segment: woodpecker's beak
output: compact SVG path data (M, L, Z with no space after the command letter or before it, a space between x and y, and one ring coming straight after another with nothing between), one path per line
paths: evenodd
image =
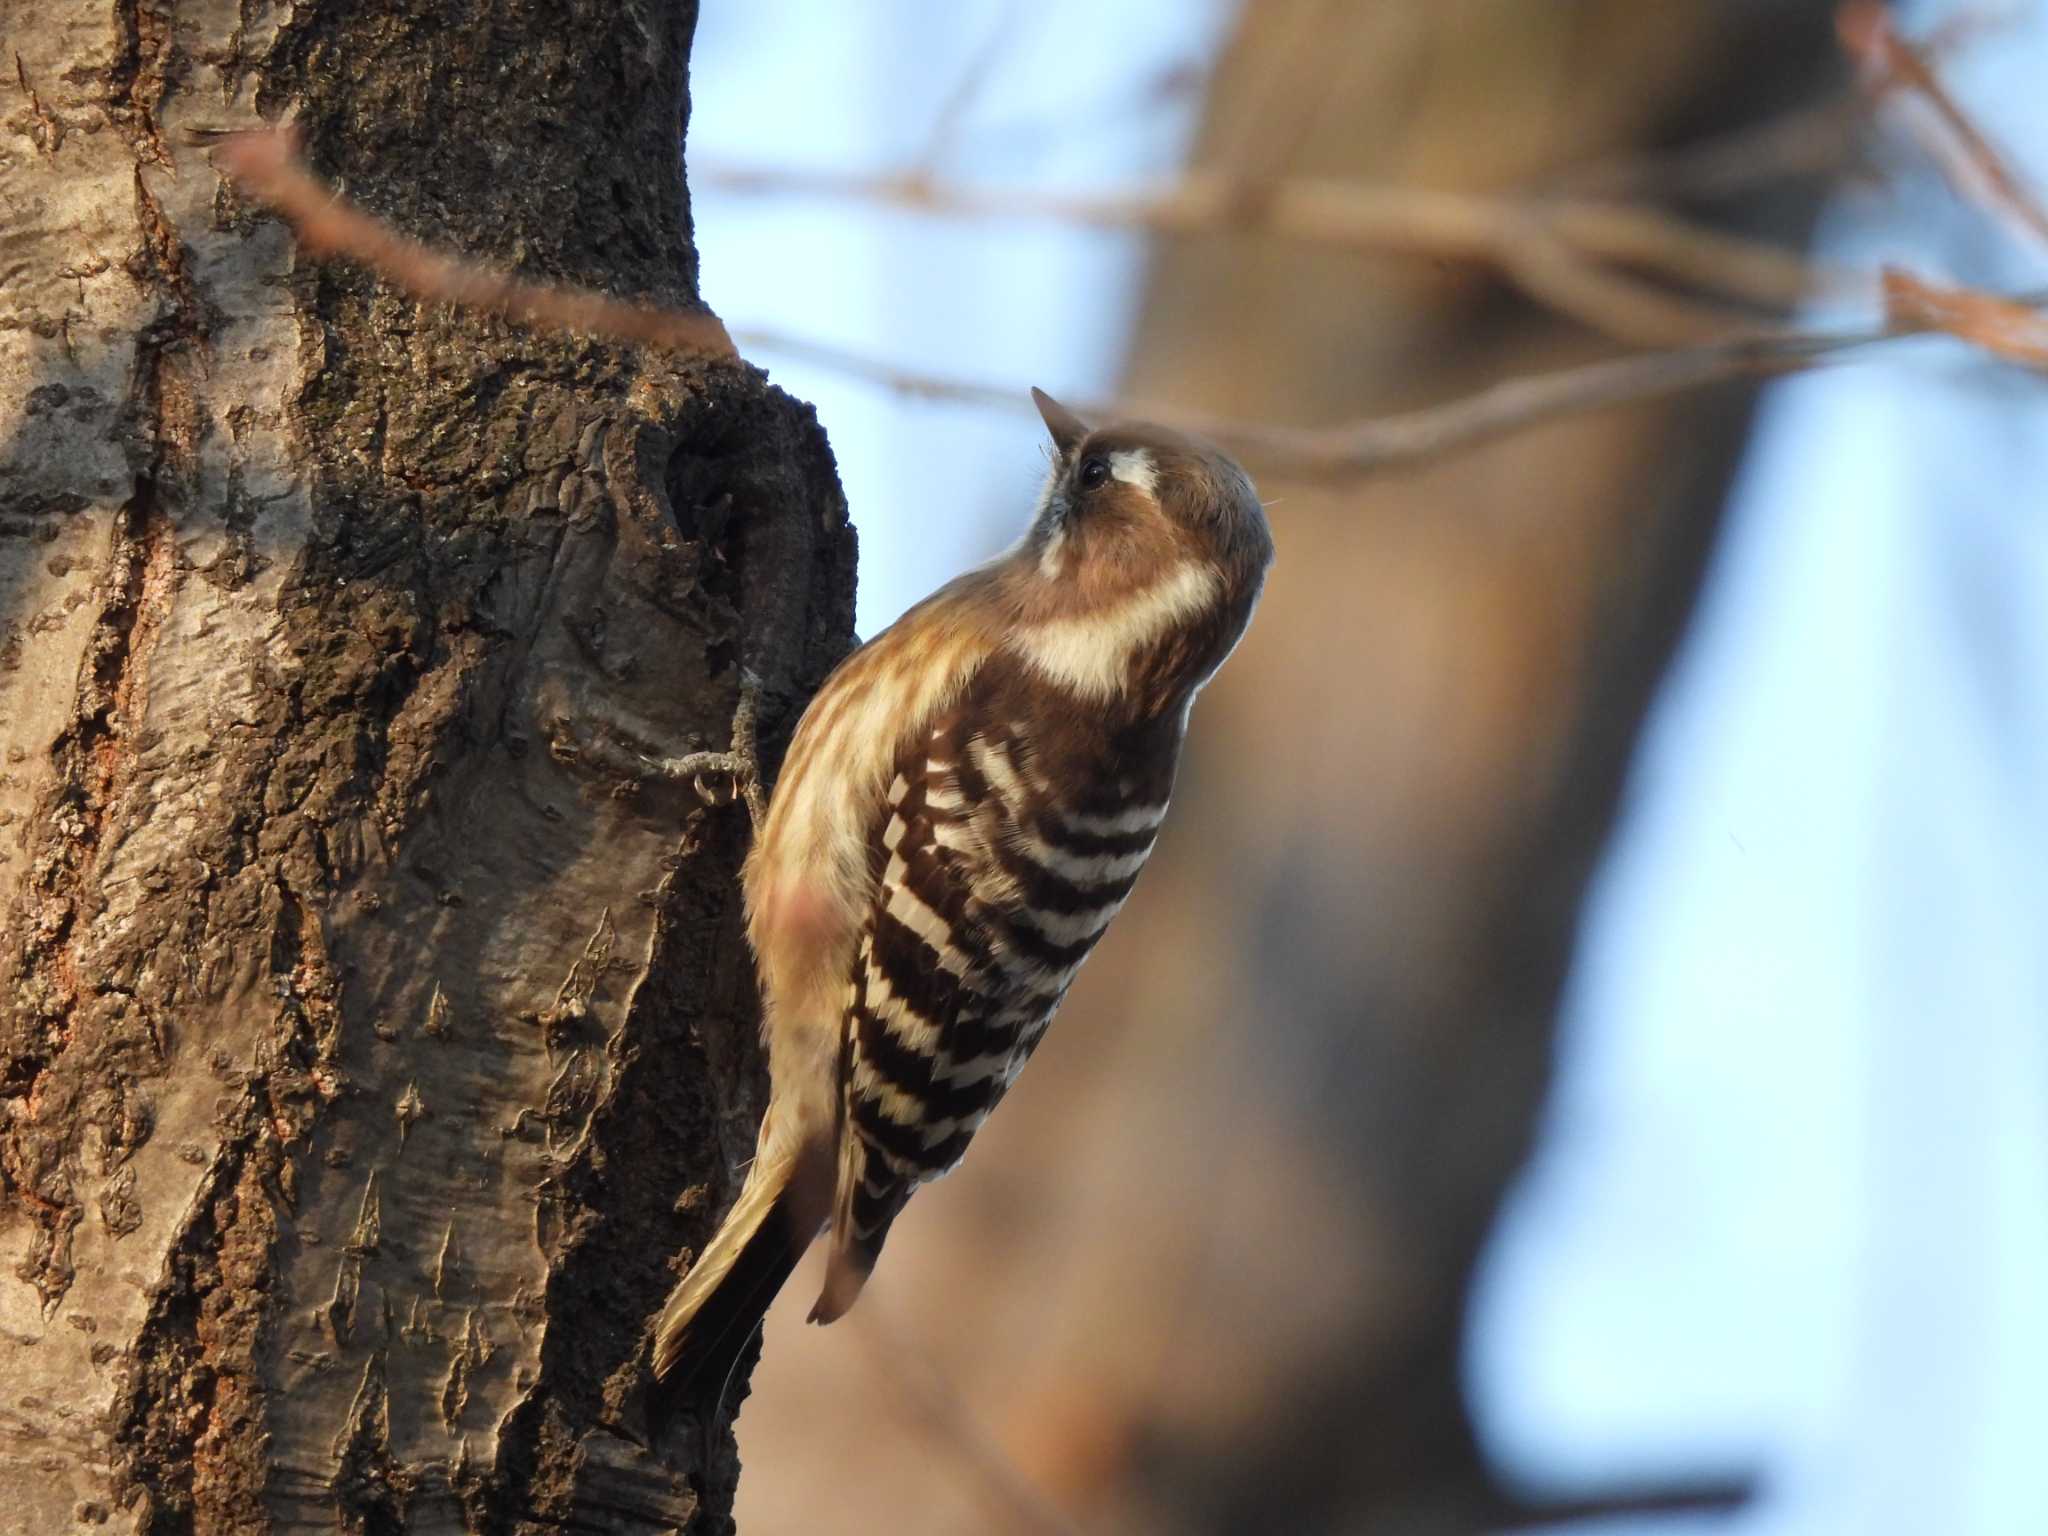
M1076 448L1089 432L1087 424L1045 392L1034 387L1031 394L1052 439L1059 457L1063 461L1071 457Z

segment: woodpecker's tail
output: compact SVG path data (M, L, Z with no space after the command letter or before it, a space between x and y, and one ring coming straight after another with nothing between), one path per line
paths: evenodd
M822 1291L807 1320L822 1325L837 1321L854 1304L874 1267L891 1226L915 1186L889 1174L885 1168L870 1161L871 1155L858 1135L843 1138L837 1195L831 1226L827 1269Z
M657 1327L653 1362L657 1383L652 1417L661 1422L680 1410L690 1410L706 1421L716 1416L733 1371L768 1308L817 1230L801 1221L791 1185L797 1158L786 1156L757 1160L732 1210L668 1300Z

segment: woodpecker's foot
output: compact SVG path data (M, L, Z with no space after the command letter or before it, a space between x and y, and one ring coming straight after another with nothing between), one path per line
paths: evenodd
M560 716L550 724L550 750L559 761L583 763L637 785L652 782L688 784L707 806L743 801L757 832L765 818L766 808L757 748L759 680L744 673L732 727L732 742L729 750L703 750L669 758L642 749L632 732L609 720L584 721L581 728Z

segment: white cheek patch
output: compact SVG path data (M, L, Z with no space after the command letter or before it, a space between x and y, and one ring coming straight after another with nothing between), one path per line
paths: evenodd
M1056 580L1061 574L1065 531L1062 527L1053 531L1046 541L1040 555L1039 566L1041 575L1048 580Z
M1119 481L1136 487L1149 497L1156 496L1157 479L1156 470L1149 452L1143 449L1122 450L1111 454L1108 461L1112 476Z

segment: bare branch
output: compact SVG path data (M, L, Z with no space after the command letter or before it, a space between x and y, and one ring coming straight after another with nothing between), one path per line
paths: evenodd
M1864 91L1844 91L1816 104L1797 106L1782 115L1689 145L1570 169L1542 183L1549 189L1596 197L1644 197L1664 202L1676 198L1723 198L1782 181L1838 174L1853 163L1856 142L1868 124L1871 102L1892 88L1882 80L1866 79ZM1930 68L1996 30L2012 25L2016 14L1968 10L1942 21L1916 49Z
M1022 0L1010 0L975 49L935 116L913 174L926 177L934 175L954 146L977 98L981 95L1007 44L1016 33L1023 14Z
M1696 345L1620 358L1496 384L1446 404L1324 428L1291 428L1208 417L1157 405L1102 401L1089 407L1098 415L1147 417L1208 436L1283 477L1341 482L1413 464L1559 418L1668 395L1718 382L1797 371L1834 355L1917 332L1943 330L2005 357L2039 366L2047 351L2037 295L2012 299L1940 289L1897 274L1888 278L1886 324L1862 331L1742 331ZM225 168L290 221L309 255L352 258L424 300L470 305L524 323L717 357L739 356L723 323L709 313L685 314L625 303L589 291L527 283L481 264L466 262L399 235L325 187L301 166L288 133L227 135L217 150ZM1633 223L1595 205L1578 206L1579 226L1554 221L1534 239L1523 229L1523 262L1550 267L1533 280L1622 326L1654 329L1685 317L1645 308L1623 315L1620 305L1644 306L1653 296L1613 285L1571 296L1566 290L1587 279L1560 228L1610 249L1665 239L1672 228L1661 222ZM1024 390L920 375L844 350L771 333L753 332L747 345L832 368L908 395L1017 409L1026 401ZM1473 200L1447 199L1447 226L1472 219ZM1704 252L1680 235L1685 260ZM1481 218L1507 217L1495 206Z
M217 140L216 156L221 166L252 194L278 211L292 226L304 251L315 257L340 257L356 261L423 301L455 304L537 327L613 337L682 352L729 358L737 354L723 323L711 312L685 313L623 302L589 290L528 282L479 263L468 262L401 235L322 184L299 161L296 133L288 130L200 136Z
M1357 251L1471 260L1495 266L1537 298L1603 327L1617 322L1633 342L1648 328L1668 343L1675 328L1695 337L1745 319L1671 295L1660 296L1671 308L1645 327L1639 312L1619 318L1599 304L1586 304L1578 285L1589 271L1633 302L1641 286L1594 264L1622 262L1731 299L1775 311L1854 281L1776 246L1708 228L1673 214L1576 198L1515 198L1301 177L1275 182L1258 199L1246 200L1235 177L1193 174L1168 184L1098 193L1064 193L875 174L716 166L697 169L698 182L748 194L804 195L864 202L951 217L1041 220L1089 227L1187 234L1249 229L1293 240ZM1531 253L1531 233L1548 236L1547 248ZM1560 250L1574 263L1567 275Z
M2048 317L2026 304L1983 292L1936 285L1895 267L1883 273L1887 312L1895 328L1943 332L2008 361L2037 370L2048 370Z
M1109 96L1088 102L1064 102L1050 96L1037 107L994 122L962 124L957 141L981 151L1009 152L1022 148L1038 150L1058 143L1093 142L1097 137L1197 96L1206 88L1209 78L1206 59L1193 58L1167 63L1150 74L1128 82Z
M1981 326L1987 305L1998 306L2001 323L1980 336L1948 314L1897 309L1883 326L1858 330L1790 331L1744 335L1691 347L1611 359L1498 383L1444 404L1322 428L1288 428L1203 415L1158 403L1111 400L1075 403L1081 414L1106 418L1143 417L1208 437L1253 461L1262 472L1289 479L1340 483L1425 463L1457 450L1568 417L1653 400L1720 383L1803 371L1844 354L1930 331L1952 332L2007 357L2019 356L2011 314L2030 316L2037 328L2048 324L2034 307L2048 302L2048 293L2009 299L1978 294L1970 317ZM798 358L912 397L1016 411L1026 404L1022 389L916 374L849 351L765 332L743 332L748 348ZM2002 332L2005 340L1995 345L1988 336Z
M2048 244L2048 213L1942 83L1928 55L1899 36L1883 0L1844 0L1837 13L1837 30L1845 49L1860 66L1868 88L1879 95L1896 88L1909 92L1932 108L1934 121L1920 137L1960 193L1999 212L2043 244Z
M1754 328L1754 321L1741 313L1683 298L1591 260L1553 224L1532 216L1524 220L1517 235L1493 244L1493 258L1503 274L1531 298L1605 336L1630 345L1655 348L1690 345Z
M1548 206L1545 216L1556 234L1587 256L1661 274L1673 280L1777 310L1786 310L1818 296L1868 297L1872 286L1866 274L1818 264L1792 251L1675 218L1660 211L1624 203L1590 200L1566 200Z
M1800 107L1760 124L1748 125L1696 144L1654 154L1638 154L1570 169L1544 184L1558 191L1596 198L1645 197L1663 200L1678 198L1725 198L1760 187L1801 178L1834 175L1850 162L1855 142L1869 115L1863 97L1848 92L1818 105Z

